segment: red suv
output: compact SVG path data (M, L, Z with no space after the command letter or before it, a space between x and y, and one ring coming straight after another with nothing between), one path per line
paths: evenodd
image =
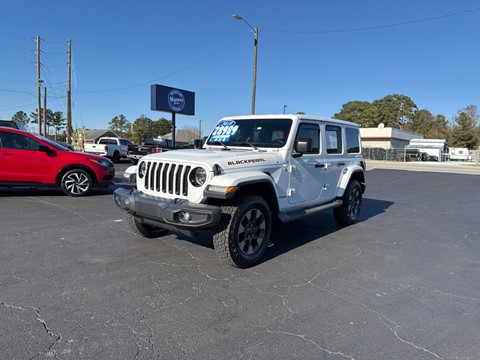
M99 156L72 151L49 139L16 129L4 127L0 127L0 186L14 187L19 186L56 186L61 188L65 194L75 197L86 195L90 192L93 186L107 186L114 183L115 170L112 162Z

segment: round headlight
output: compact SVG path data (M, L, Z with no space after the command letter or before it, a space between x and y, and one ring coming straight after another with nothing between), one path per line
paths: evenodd
M143 178L145 176L147 169L147 167L146 162L142 161L139 166L138 173L140 178Z
M207 176L206 170L200 167L196 167L198 168L193 169L191 173L190 180L193 186L199 187L205 184Z

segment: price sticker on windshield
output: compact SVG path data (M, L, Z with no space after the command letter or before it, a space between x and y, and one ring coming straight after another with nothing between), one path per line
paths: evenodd
M235 121L222 121L217 124L217 125L212 133L211 137L210 142L227 142L229 141L231 136L235 135L239 128L239 124L238 126Z

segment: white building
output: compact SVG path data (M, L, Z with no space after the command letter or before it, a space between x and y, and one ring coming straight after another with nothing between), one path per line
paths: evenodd
M363 148L371 148L394 149L403 148L408 145L412 139L422 139L423 136L412 132L388 127L383 127L382 124L377 128L360 128L360 132Z

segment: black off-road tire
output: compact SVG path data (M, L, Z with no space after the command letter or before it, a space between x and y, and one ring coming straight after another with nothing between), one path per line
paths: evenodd
M93 184L92 178L88 172L82 169L71 169L64 174L61 179L60 184L62 191L67 195L73 197L78 197L87 195L91 191Z
M336 220L340 223L344 225L350 225L355 223L358 219L360 212L362 204L362 191L360 183L356 180L352 180L349 184L342 198L343 202L342 206L333 209L334 216Z
M153 238L160 237L164 235L169 231L166 229L142 223L138 220L131 214L125 212L125 219L127 223L131 229L134 233L143 237L149 238Z
M231 265L241 268L246 268L251 266L257 262L262 256L267 248L271 232L272 225L271 212L269 207L264 198L254 195L247 195L239 198L229 206L222 206L222 218L220 222L213 230L213 240L215 251L220 259L228 261Z

